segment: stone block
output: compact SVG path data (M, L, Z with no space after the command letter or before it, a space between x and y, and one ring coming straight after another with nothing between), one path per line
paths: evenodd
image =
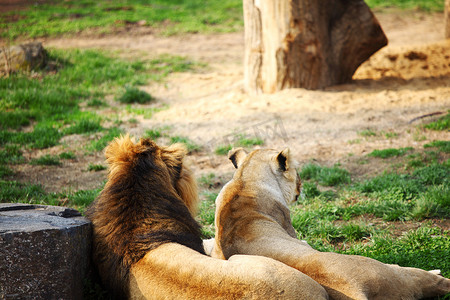
M0 299L83 299L83 283L89 274L92 229L90 221L83 217L76 210L62 207L9 203L0 205Z
M29 71L41 68L46 65L47 59L47 53L40 42L31 43L0 48L0 74L9 74L10 72L23 71Z

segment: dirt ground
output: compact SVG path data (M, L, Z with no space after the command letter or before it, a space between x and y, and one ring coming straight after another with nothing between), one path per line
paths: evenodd
M118 50L125 57L149 58L164 53L186 56L196 61L208 63L208 67L200 72L173 74L164 83L158 84L153 83L143 88L157 98L158 105L167 104L169 108L155 114L150 120L138 116L139 124L132 124L125 122L122 126L124 130L138 137L150 128L168 126L170 135L185 136L202 146L202 150L192 155L187 159L199 178L202 174L213 173L227 181L234 169L225 156L213 155L214 148L231 140L235 134L244 134L250 137L261 137L264 141L264 147L279 148L289 147L297 160L302 164L313 160L326 165L332 165L338 162L351 171L354 177L372 175L383 171L388 166L377 161L361 164L367 154L374 149L405 147L410 146L420 150L425 143L434 140L449 140L449 132L422 131L416 126L439 117L429 117L410 122L416 118L430 113L439 112L445 113L450 107L450 40L444 41L444 18L442 13L379 11L376 14L389 40L389 45L377 53L357 70L352 83L332 87L318 91L295 89L286 90L273 94L250 96L243 91L243 60L244 40L242 32L225 34L203 35L199 34L170 37L161 37L151 34L121 33L113 36L64 38L42 40L45 47L70 48L96 48ZM103 158L101 154L94 156L78 156L78 161L65 161L61 167L32 167L28 165L19 166L19 180L43 184L49 191L89 189L99 186L106 176L106 172L87 172L87 163L102 163ZM62 145L44 152L56 152L78 145L87 137L79 136L65 137ZM378 136L366 138L357 133L367 129L377 132ZM29 157L39 156L43 153L27 153ZM123 119L132 118L124 113ZM385 133L391 134L392 138L386 138ZM162 138L161 143L168 142Z

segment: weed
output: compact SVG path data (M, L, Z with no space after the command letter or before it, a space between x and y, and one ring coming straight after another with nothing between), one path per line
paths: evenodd
M100 123L101 121L99 117L95 115L91 114L82 114L82 116L77 119L74 124L64 130L64 134L68 135L73 134L83 134L97 132L102 130L103 128Z
M93 107L97 108L100 107L107 106L106 102L103 101L97 98L93 98L95 99L91 99L87 102L87 106L89 107Z
M185 145L189 153L195 152L200 150L201 148L201 147L186 137L176 136L174 136L170 138L170 142L173 144L174 143L181 143Z
M437 186L434 186L428 189L426 193L420 195L419 199L416 202L416 204L412 211L412 216L416 219L420 219L436 217L440 217L445 218L450 215L450 189L449 185L441 185Z
M135 118L130 118L129 120L128 118L128 123L133 124L137 124L140 122Z
M239 136L238 137L237 146L244 147L251 147L257 145L263 145L264 143L264 141L262 139L258 138L248 138L242 135L241 135Z
M168 109L169 107L168 105L164 105L159 107L137 108L132 107L129 105L127 105L126 108L127 112L136 114L141 115L143 115L144 119L151 119L153 115L154 114L161 111Z
M227 155L230 150L231 150L233 146L231 145L221 145L217 147L214 152L216 153L214 154L221 155Z
M433 122L424 125L424 129L425 128L438 131L450 130L450 113L447 113L446 115Z
M22 163L24 159L22 155L22 151L21 151L19 146L15 145L6 145L3 150L0 150L0 164L15 164Z
M192 0L187 3L174 0L156 0L149 3L138 0L132 0L125 2L113 2L105 0L93 1L85 1L55 2L48 4L33 5L27 10L20 11L21 18L14 22L9 22L6 32L1 32L2 37L14 39L20 36L27 38L32 38L65 34L75 34L88 29L107 34L117 28L121 28L128 24L135 24L139 21L145 20L148 26L162 29L163 34L173 34L190 32L194 33L201 32L226 32L240 30L243 24L242 15L242 3L236 0L210 0L206 6L204 2L199 0ZM1 17L10 15L9 14L0 14ZM127 9L122 9L125 5Z
M136 103L145 104L155 99L150 95L150 94L135 87L126 87L125 90L122 95L117 98L117 101L128 104L131 103Z
M96 188L98 189L86 190L81 190L74 193L70 193L67 197L71 205L76 206L79 211L82 212L92 203L99 194L102 188Z
M441 151L445 152L446 153L450 153L450 141L442 141L436 140L438 141L435 141L428 143L424 145L424 148L429 148L434 147L432 148L437 148Z
M53 194L47 194L44 190L40 185L26 184L21 183L14 181L6 181L0 180L0 203L10 202L31 203L56 204L56 196Z
M59 158L62 159L76 159L76 157L74 153L70 151L68 152L63 152L59 154Z
M302 182L302 196L304 196L304 198L308 199L316 197L320 195L320 191L318 189L316 184L311 182L305 181L306 182Z
M371 137L377 136L377 133L374 131L370 129L365 129L367 130L363 130L356 133L361 136L366 138Z
M386 159L386 158L402 156L414 149L411 147L408 147L404 148L398 148L400 149L391 148L380 150L374 150L370 153L367 155L371 157L376 157Z
M93 164L89 163L87 170L90 171L94 171L96 172L101 171L106 169L106 167L102 165L98 164Z
M389 264L397 264L401 266L407 266L421 268L426 270L439 269L444 270L443 275L448 277L450 273L450 252L447 250L450 249L450 232L436 227L431 227L426 224L415 230L410 230L400 237L400 238L384 234L375 234L369 243L361 244L357 244L341 252L346 254L367 256Z
M120 136L123 133L121 129L116 127L112 127L107 130L103 135L96 139L92 141L91 142L89 146L87 148L92 151L102 151L107 145L107 144L115 138Z
M6 166L0 164L0 179L5 178L3 177L9 176L14 174L14 171L10 168Z
M444 5L443 0L407 0L409 1L401 0L387 0L389 1L381 0L367 0L367 3L371 8L376 7L382 8L385 7L397 7L397 8L414 10L419 9L423 11L427 11L442 12Z
M442 164L432 164L415 170L412 174L413 178L417 179L420 184L425 185L433 185L448 184L450 180L450 168Z
M202 175L198 180L199 183L204 186L209 188L213 187L213 186L215 182L216 177L214 173L209 173L205 175Z
M145 133L144 137L153 139L154 140L163 136L164 134L165 128L154 128L152 129L146 130Z
M36 159L32 159L30 162L31 165L44 165L48 166L53 165L61 165L61 163L59 157L57 156L46 154Z
M197 219L202 226L202 234L205 239L209 238L214 237L215 231L214 227L215 207L215 200L218 194L213 192L203 192L202 195L205 199L200 203L200 207L199 212L197 216Z
M322 167L315 164L306 164L302 169L300 173L300 177L305 180L311 179L316 181L320 184L326 186L335 186L340 184L349 183L350 181L350 175L348 171L340 168L336 166L331 167Z
M392 132L385 132L384 135L387 139L390 139L398 137L398 133Z

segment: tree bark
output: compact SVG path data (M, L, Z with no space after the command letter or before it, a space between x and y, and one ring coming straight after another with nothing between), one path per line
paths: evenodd
M257 93L262 92L269 93L288 88L300 88L317 89L350 81L353 74L361 63L368 59L371 55L387 44L387 39L375 17L363 0L324 0L320 1L306 0L243 0L245 29L244 86L249 93Z
M446 0L445 5L445 38L450 39L450 0Z

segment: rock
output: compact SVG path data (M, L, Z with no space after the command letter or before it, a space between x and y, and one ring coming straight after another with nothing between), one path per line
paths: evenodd
M41 68L45 66L47 61L47 53L40 42L36 42L25 44L12 46L8 48L0 48L0 73L4 74L8 74L12 72L21 71L28 71L35 70Z
M12 204L0 204L0 299L83 299L83 282L87 277L90 271L90 258L92 229L89 221L74 210L60 207L38 205Z

